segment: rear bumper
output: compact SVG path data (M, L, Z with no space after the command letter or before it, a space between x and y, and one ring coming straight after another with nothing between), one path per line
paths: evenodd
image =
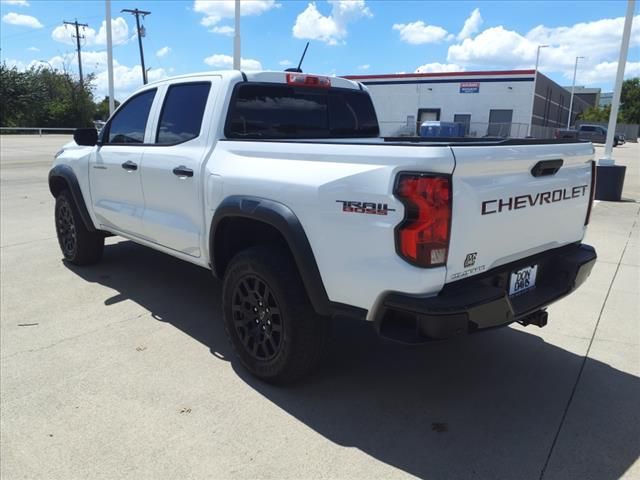
M447 284L437 296L427 298L392 292L385 296L375 320L376 329L381 336L409 343L420 343L431 340L438 340L457 336L481 330L507 325L515 321L525 323L535 323L541 326L547 321L540 322L540 311L552 303L568 295L587 279L596 261L597 256L594 247L582 244L574 244L545 252L499 267L481 275ZM511 297L508 293L510 273L533 264L539 265L535 288Z

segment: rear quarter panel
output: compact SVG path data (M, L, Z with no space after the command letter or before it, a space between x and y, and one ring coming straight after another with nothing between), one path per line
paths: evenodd
M380 294L391 290L419 294L436 294L443 286L446 268L424 269L412 267L395 253L394 228L404 217L403 205L393 197L393 184L399 171L415 171L451 174L455 163L449 147L399 146L379 144L316 143L237 141L219 141L208 164L207 222L210 222L216 207L225 198L232 195L252 195L278 201L292 209L306 232L330 300L356 306L372 311ZM344 212L341 201L371 202L387 205L387 215Z

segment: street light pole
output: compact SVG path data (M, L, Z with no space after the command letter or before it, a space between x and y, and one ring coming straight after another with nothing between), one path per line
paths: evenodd
M628 0L620 50L613 96L609 120L605 147L604 158L600 159L597 170L595 196L597 200L621 201L626 169L625 165L616 165L612 156L612 152L624 74L625 66L628 54L635 4L635 0Z
M613 97L611 107L606 140L604 156L599 163L601 165L612 165L616 162L612 158L612 152L620 100L625 68L628 52L633 16L635 0L629 0L628 2L619 58Z
M571 119L572 109L574 98L575 84L576 80L577 68L579 59L582 59L586 58L582 56L577 56L575 60L574 72L573 76L573 80L571 92L570 101L569 111L567 123L567 129L569 129L571 124Z
M539 60L541 48L546 48L550 45L538 45L537 50L535 67L533 87L532 99L530 120L529 124L528 135L530 137L532 133L533 121L534 110L536 94L536 87L537 81Z
M113 62L113 57L111 17L111 0L105 0L106 27L107 53L108 90L109 102L109 116L111 116L115 110L114 87Z
M235 20L234 41L233 64L233 70L241 70L241 48L240 25L240 18L241 14L240 7L240 0L235 0Z

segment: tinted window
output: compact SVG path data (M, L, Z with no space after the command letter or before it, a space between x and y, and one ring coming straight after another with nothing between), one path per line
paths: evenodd
M589 132L595 131L595 128L590 126L583 126L582 128L581 126L582 131Z
M196 83L173 85L169 87L164 102L157 134L156 143L163 144L175 144L190 140L199 136L204 112L210 88L210 83Z
M322 89L298 88L273 84L269 85L244 83L237 86L232 100L225 130L227 137L234 138L321 138L344 137L365 137L378 136L379 132L375 111L369 96L364 92L345 89Z
M107 143L114 144L140 144L144 142L144 136L149 112L155 96L156 90L152 89L139 94L128 101L120 108L109 124L108 131Z

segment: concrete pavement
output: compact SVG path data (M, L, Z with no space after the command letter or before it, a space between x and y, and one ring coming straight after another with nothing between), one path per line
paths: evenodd
M409 348L380 341L368 325L348 322L337 324L327 360L319 373L305 383L285 390L265 385L246 375L233 358L221 325L220 286L207 271L115 237L108 240L103 263L89 268L70 267L62 263L53 225L53 204L45 180L53 154L69 137L0 137L0 295L0 474L2 479L225 478L418 478L595 479L640 478L640 319L640 145L629 143L614 150L618 161L628 165L624 203L597 202L586 241L596 246L600 257L588 282L576 293L550 308L550 324L543 329L515 326L425 347Z

